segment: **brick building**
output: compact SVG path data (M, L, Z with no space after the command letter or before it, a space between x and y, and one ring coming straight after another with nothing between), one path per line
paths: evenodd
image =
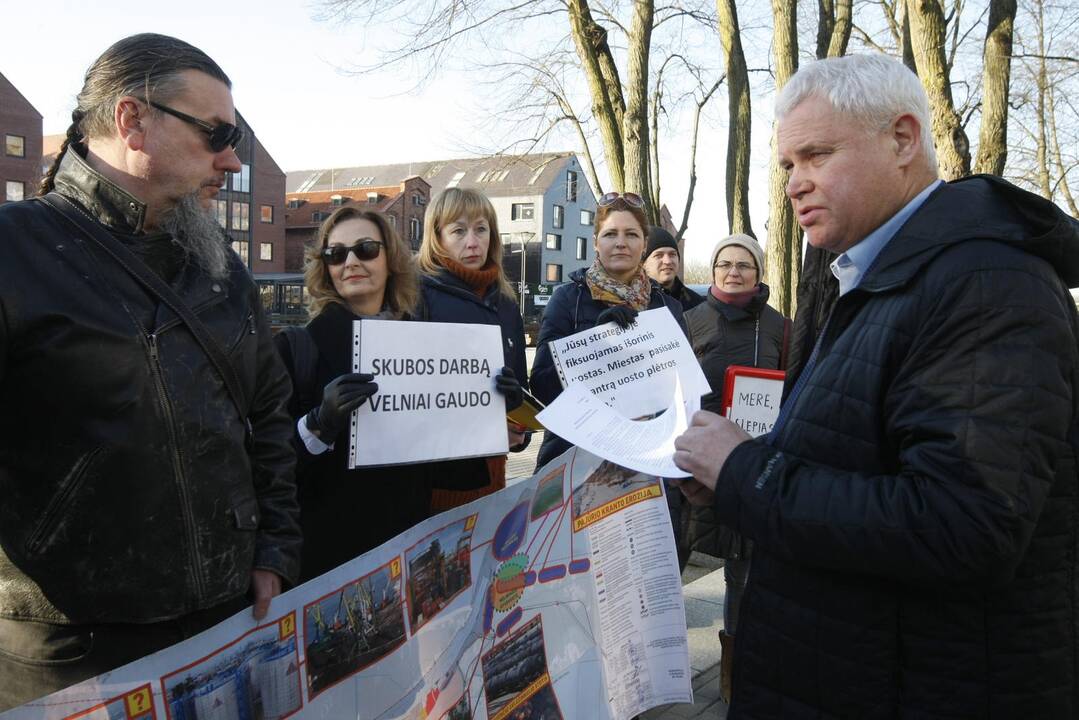
M568 280L572 270L590 265L593 259L592 239L596 200L574 153L562 152L316 170L292 171L287 174L289 217L287 230L290 258L299 257L303 250L293 244L309 241L319 218L332 211L333 206L324 204L339 195L338 203L366 201L368 191L376 195L372 205L395 212L398 207L406 214L397 218L399 232L417 249L422 238L423 203L447 187L478 189L489 197L495 209L505 253L503 263L508 278L522 293L522 315L536 317L549 298L554 286ZM426 198L417 182L427 185ZM379 200L385 190L387 200Z
M302 272L304 247L314 242L318 227L336 208L346 205L375 210L386 216L391 225L416 251L422 238L423 215L431 194L431 185L421 177L411 176L396 185L352 187L304 192L292 192L285 195L286 272Z
M24 96L0 73L0 140L4 141L0 155L0 180L3 184L3 193L0 197L0 203L28 199L36 194L41 175L42 149L42 116Z

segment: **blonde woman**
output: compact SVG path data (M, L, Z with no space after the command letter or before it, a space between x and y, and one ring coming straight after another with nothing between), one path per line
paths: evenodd
M521 403L521 387L527 380L523 322L516 299L502 268L502 248L494 208L484 195L472 189L448 188L435 197L430 204L425 215L423 240L417 258L421 279L421 303L418 311L419 319L438 322L480 323L500 326L505 366L497 380L497 387L506 397L507 411ZM505 487L505 455L487 459L488 473L456 491L435 490L432 507L436 511L446 510ZM512 426L508 429L511 451L521 451L528 445L528 437L519 427Z

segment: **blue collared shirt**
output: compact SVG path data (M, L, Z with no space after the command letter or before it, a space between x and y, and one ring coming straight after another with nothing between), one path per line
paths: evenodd
M907 220L922 206L928 197L943 181L938 179L929 185L887 221L833 261L829 267L839 282L839 295L842 296L857 287L865 273L879 254Z

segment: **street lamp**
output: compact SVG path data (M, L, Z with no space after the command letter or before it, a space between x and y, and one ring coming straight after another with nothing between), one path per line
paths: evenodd
M515 254L519 252L521 257L519 289L519 306L522 317L525 315L525 307L527 288L527 270L526 257L527 244L535 236L534 232L525 231L515 233L520 243L520 250L511 250L511 254Z

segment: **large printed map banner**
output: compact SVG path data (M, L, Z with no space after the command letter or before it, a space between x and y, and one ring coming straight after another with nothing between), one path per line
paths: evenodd
M481 500L427 520L384 545L273 600L268 621L257 625L247 610L196 637L124 667L1 715L2 720L29 718L97 720L275 720L290 717L434 720L554 720L575 718L624 720L661 703L692 702L685 619L677 559L661 481L572 449L531 478Z

